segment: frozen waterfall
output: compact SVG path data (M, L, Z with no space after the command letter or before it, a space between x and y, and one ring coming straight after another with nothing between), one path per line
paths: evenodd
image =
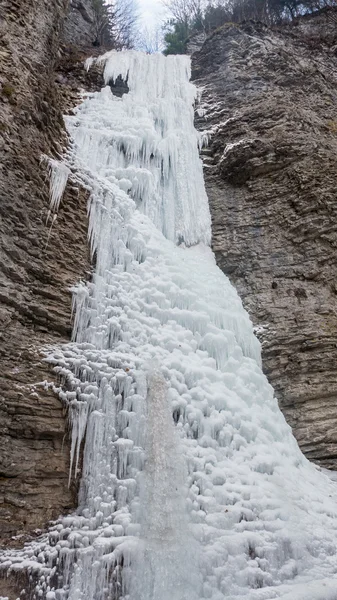
M74 295L74 342L53 351L49 358L61 380L60 395L69 408L72 431L72 475L83 462L78 511L55 522L46 538L29 544L14 564L40 574L34 597L50 600L246 600L337 600L337 489L335 484L302 456L261 369L260 348L249 319L233 286L217 267L209 246L211 235L210 217L198 148L202 142L193 124L196 89L190 82L189 57L150 55L132 51L119 53L113 51L104 56L106 84L119 76L128 81L129 92L121 98L113 97L109 86L87 96L74 115L66 118L72 146L59 169L53 165L52 205L57 208L64 185L58 179L71 172L90 192L89 233L96 270L91 281L77 286Z

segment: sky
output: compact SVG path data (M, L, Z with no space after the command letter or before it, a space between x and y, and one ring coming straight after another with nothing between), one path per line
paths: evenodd
M161 0L137 0L137 3L141 20L143 26L151 29L162 23L165 18L165 14L167 17L167 10L164 6Z

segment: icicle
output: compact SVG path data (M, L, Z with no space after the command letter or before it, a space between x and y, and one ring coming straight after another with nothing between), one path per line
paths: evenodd
M59 206L63 196L69 176L70 176L71 172L68 166L64 162L53 159L43 154L41 158L42 162L47 162L50 179L50 208L47 217L47 224L51 215L58 212Z

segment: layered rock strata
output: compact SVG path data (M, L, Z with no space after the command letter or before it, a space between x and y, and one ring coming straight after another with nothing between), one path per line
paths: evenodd
M336 110L337 12L331 9L281 28L269 29L261 24L249 22L239 26L230 24L214 32L193 57L193 75L195 82L203 91L197 114L197 125L209 138L209 145L203 152L205 182L211 206L213 226L213 248L219 265L235 285L257 328L257 332L262 342L264 370L275 389L282 409L303 451L309 459L330 468L337 468L337 289L336 285L337 265L337 129Z
M48 521L76 505L76 485L68 488L69 440L67 433L67 419L60 401L43 382L52 380L53 376L44 360L44 349L69 339L71 331L71 287L82 277L89 277L90 267L88 258L86 213L87 193L69 185L57 219L52 228L47 219L49 204L49 187L46 166L40 164L41 154L57 157L66 143L58 83L55 71L59 57L61 25L68 5L62 0L11 1L1 4L0 99L1 128L0 227L0 430L0 534L2 544L22 545L28 535L37 535Z

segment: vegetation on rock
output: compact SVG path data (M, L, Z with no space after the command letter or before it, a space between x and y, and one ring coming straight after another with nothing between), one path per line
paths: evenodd
M208 34L226 23L238 23L249 20L260 21L270 26L290 22L300 16L313 13L325 7L337 6L337 0L206 0L166 0L165 4L169 9L173 17L167 24L167 32L165 36L165 46L164 54L181 54L186 53L188 39L201 32Z

